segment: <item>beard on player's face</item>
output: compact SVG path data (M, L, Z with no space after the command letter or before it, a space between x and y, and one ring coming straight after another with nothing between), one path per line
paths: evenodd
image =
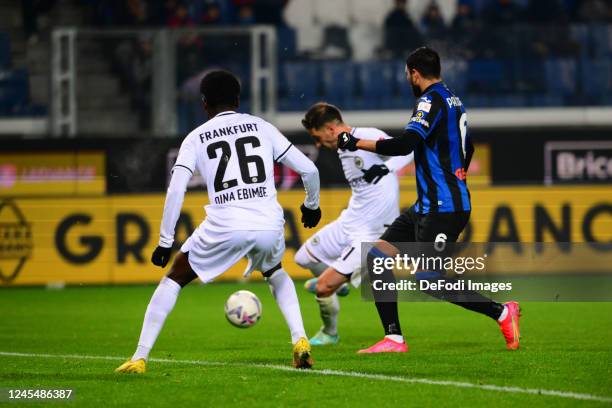
M415 97L415 98L419 98L423 93L419 86L418 86L414 84L411 85L413 93Z
M423 96L423 91L421 91L421 89L416 83L416 81L412 72L411 70L410 72L406 66L406 78L410 84L410 86L412 89L412 94L413 94L415 98L420 98L422 94Z
M410 73L409 80L412 89L413 95L414 93L415 98L419 98L423 93L419 86L416 83L414 76L411 74Z

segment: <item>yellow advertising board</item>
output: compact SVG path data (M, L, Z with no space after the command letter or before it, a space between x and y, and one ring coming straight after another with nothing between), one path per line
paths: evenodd
M88 195L101 195L106 192L105 153L96 151L88 152L42 152L38 153L6 152L0 153L0 196L27 196Z
M157 243L164 198L162 194L98 197L0 199L0 286L47 284L57 282L70 284L139 283L158 281L166 271L149 264L149 257ZM504 188L482 187L472 189L473 213L467 233L472 242L509 241L533 242L534 240L584 242L593 240L607 244L612 243L612 189L605 187L522 187ZM308 278L310 273L296 266L292 258L300 245L319 228L336 218L347 204L350 196L349 189L322 190L321 199L323 218L319 227L312 231L301 226L299 208L305 194L300 191L279 192L279 200L285 211L286 219L285 230L287 249L283 262L286 270L295 278ZM205 216L203 207L208 201L205 193L188 193L177 226L177 241L181 243ZM241 261L219 279L239 279L246 265L246 261ZM401 207L409 207L415 198L412 190L402 192ZM261 278L256 272L254 278Z

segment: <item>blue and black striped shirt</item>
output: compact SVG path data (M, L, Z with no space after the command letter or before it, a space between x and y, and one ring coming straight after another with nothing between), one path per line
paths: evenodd
M421 214L441 212L458 212L471 210L470 195L466 180L466 173L473 150L473 146L468 133L466 111L460 99L441 81L428 87L417 101L413 114L405 130L419 134L423 140L415 146L414 155L418 198L414 209Z

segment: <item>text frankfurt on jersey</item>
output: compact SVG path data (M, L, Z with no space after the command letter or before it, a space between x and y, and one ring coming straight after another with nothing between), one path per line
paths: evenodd
M198 135L202 143L206 142L219 137L240 134L248 132L257 132L258 128L256 123L248 123L237 125L224 127L207 131Z
M224 204L235 201L252 199L253 198L263 198L268 196L267 190L263 185L258 187L244 188L240 188L229 192L225 192L218 195L214 197L215 204Z

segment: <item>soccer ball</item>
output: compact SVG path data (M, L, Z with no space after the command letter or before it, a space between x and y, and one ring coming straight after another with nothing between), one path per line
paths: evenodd
M260 301L254 293L246 290L241 290L232 294L225 303L225 315L228 321L233 325L240 328L248 328L253 326L258 322L261 317L262 311L262 306Z

